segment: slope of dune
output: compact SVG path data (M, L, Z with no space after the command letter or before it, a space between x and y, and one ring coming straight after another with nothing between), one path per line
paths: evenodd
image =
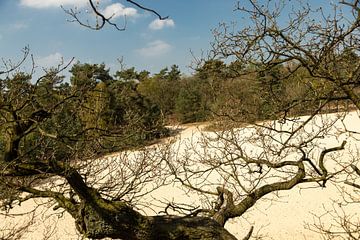
M337 187L329 182L325 188L316 187L312 184L299 186L289 191L280 192L276 197L274 193L270 197L273 201L262 200L257 203L253 208L241 217L237 219L229 221L226 226L228 230L241 240L250 228L250 226L254 226L254 233L265 237L265 239L289 240L302 239L312 240L322 239L320 235L315 232L308 229L308 225L318 221L317 215L321 215L327 210L331 209L335 206L334 201L342 199ZM52 207L54 206L45 199L39 199L35 200L30 200L10 210L10 214L18 214L19 216L6 217L5 215L0 215L0 228L5 235L5 229L22 226L30 216L34 216L33 224L20 239L41 239L48 236L51 239L82 239L76 232L73 219L66 213L60 214L60 210L53 211ZM176 186L170 185L161 188L155 191L148 196L149 199L157 198L163 201L170 201L175 200L191 204L199 203L196 197L190 198ZM202 125L198 126L183 126L178 139L178 144L183 143L185 141L199 137ZM344 121L348 130L355 132L360 132L360 120L357 112L352 112L345 117ZM345 151L354 153L360 144L356 138L347 138L348 143ZM322 140L322 144L331 146L338 143L344 137L334 136ZM347 211L354 213L359 212L359 207L354 204L347 207ZM333 220L325 216L324 220L329 222ZM34 214L21 214L35 210ZM158 212L160 208L153 207L154 211ZM149 214L154 214L151 211L143 210ZM346 152L341 156L346 157ZM180 146L179 151L184 150Z

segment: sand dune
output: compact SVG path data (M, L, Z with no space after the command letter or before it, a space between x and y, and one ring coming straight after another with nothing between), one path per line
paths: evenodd
M303 185L295 188L290 191L281 192L279 196L271 195L272 201L263 200L258 202L250 211L240 218L228 222L226 228L237 237L240 239L245 235L251 226L255 227L254 232L265 237L265 239L291 240L292 239L322 239L320 235L313 231L307 229L306 225L311 224L317 221L316 215L320 215L325 212L325 209L332 209L333 205L333 201L340 200L341 196L338 190L332 183L328 183L326 188L314 188L315 184ZM45 236L50 235L49 239L82 239L76 232L73 219L66 213L59 217L59 210L53 211L50 204L45 204L46 199L31 200L11 210L10 213L14 214L18 214L30 211L36 207L34 224L30 227L28 232L21 237L21 239L41 239ZM181 191L176 185L162 187L148 196L149 201L154 198L171 201L176 200L186 203L199 204L199 199L194 195L190 198ZM342 162L346 160L350 153L354 154L359 146L356 136L352 138L345 134L331 135L321 140L320 146L333 146L338 145L341 141L347 139L346 152L341 153ZM181 131L177 144L183 143L190 139L199 138L201 130L198 126L188 126ZM7 217L0 215L0 229L8 228L12 226L20 226L29 216ZM344 122L348 130L360 132L360 121L359 116L356 112L352 112L345 117ZM359 210L359 206L352 205L348 207L347 211L360 214ZM340 124L335 131L343 131L343 125L339 123L336 124ZM322 121L312 123L321 127ZM185 147L178 147L179 151L184 151ZM153 213L148 210L143 210L151 215ZM156 212L161 209L154 207ZM324 219L330 223L331 219Z

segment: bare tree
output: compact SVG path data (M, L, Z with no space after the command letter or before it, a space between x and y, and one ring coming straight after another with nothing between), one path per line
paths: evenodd
M111 152L133 135L130 131L124 133L123 128L108 130L95 121L91 125L81 121L81 112L87 109L86 101L94 87L89 84L69 88L64 84L65 89L61 88L62 77L57 75L64 68L58 68L50 71L33 83L29 82L32 76L17 72L7 75L1 82L1 153L1 207L6 210L31 199L43 198L53 200L53 209L62 209L73 217L78 231L85 237L98 239L106 237L129 239L166 239L187 238L210 239L235 239L212 218L190 216L186 217L167 215L151 216L143 215L137 210L142 203L139 199L160 186L168 183L164 169L166 165L158 150L151 148L135 152L119 154L115 157L110 156L104 157L104 154ZM93 112L93 119L97 119L97 113Z
M327 100L349 99L359 109L359 102L357 92L359 73L359 66L357 57L359 46L359 1L341 1L337 4L332 5L332 10L322 8L314 9L304 1L293 1L298 8L291 10L284 1L266 1L260 4L256 1L249 1L253 8L247 9L239 2L236 10L247 16L251 23L238 31L235 26L221 24L214 32L215 39L212 52L215 57L235 59L245 66L252 66L253 73L274 69L278 66L286 66L288 72L274 81L284 81L303 68L308 75L303 77L309 77L318 84L326 83L327 88L321 90L312 88L319 95L319 99ZM306 101L306 99L294 99L289 103L289 109L300 101ZM248 68L244 68L239 74L249 74ZM284 17L284 12L288 13L288 18Z
M359 169L353 164L350 169L347 173L346 180L343 179L338 186L338 194L342 197L337 200L333 200L331 205L325 205L321 213L314 214L315 222L307 224L307 228L321 235L325 239L359 239L360 225L358 208L359 202L359 185L357 184L359 176Z
M21 239L24 234L28 231L29 231L29 227L30 227L33 225L34 221L34 216L32 213L30 219L26 220L19 228L19 224L8 224L8 225L1 228L1 232L0 239L3 240Z
M241 67L236 69L239 77L252 79L255 75L263 74L267 79L268 93L274 103L271 118L280 119L279 123L272 122L250 126L251 137L244 129L237 133L233 131L217 134L216 141L221 140L223 144L212 144L207 136L204 144L206 148L216 148L217 154L207 150L205 158L199 157L194 161L205 165L201 170L188 168L195 165L192 158L188 158L181 164L184 168L174 167L174 173L184 185L204 195L226 196L219 198L224 205L219 212L214 213L214 218L224 222L228 219L240 216L258 200L271 192L290 189L299 184L316 182L322 187L340 173L356 175L344 183L358 188L358 159L349 160L346 156L339 157L330 165L326 159L329 153L344 149L346 142L339 142L338 146L323 149L318 139L330 136L339 136L345 132L349 134L358 134L349 130L349 126L342 124L342 117L316 123L320 113L338 110L340 105L341 111L359 110L359 88L360 60L359 55L360 1L341 1L315 9L305 1L292 1L294 8L289 7L288 1L255 1L249 0L250 7L239 1L235 9L246 19L250 19L250 23L242 23L240 30L236 25L221 24L214 32L215 39L212 45L212 57L236 61ZM348 216L338 215L341 233L345 234L344 239L358 239L358 220L349 221ZM204 181L200 186L192 183L197 179L215 173L220 175L225 188L219 186L217 192L212 192L205 186L212 186L217 184L210 181ZM281 95L275 89L277 84L288 84L295 81L302 89L302 94L296 94L289 91L287 95ZM307 109L306 113L310 117L294 118L299 108ZM258 144L261 150L249 150L248 142ZM333 232L322 227L323 232L332 235L340 235L338 231ZM236 121L236 114L225 114L226 118ZM314 150L320 152L318 159L314 159ZM339 132L338 123L344 127ZM280 69L282 74L273 74ZM314 124L320 128L308 127ZM338 168L333 168L334 164L338 164ZM352 202L359 201L352 198Z

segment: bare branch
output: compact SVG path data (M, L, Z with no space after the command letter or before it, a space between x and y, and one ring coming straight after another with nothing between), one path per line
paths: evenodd
M251 237L254 229L254 225L253 227L252 225L248 233L243 239L244 240L249 240Z
M138 7L139 8L152 13L156 15L159 19L160 20L165 20L169 18L169 16L162 17L158 12L150 8L144 7L144 6L140 4L135 1L131 0L125 0L128 2Z
M101 29L107 24L113 27L117 30L120 31L124 31L126 30L127 22L127 17L125 14L124 18L124 22L122 27L121 27L116 23L113 20L114 15L107 17L102 13L101 12L94 2L94 0L88 0L91 10L95 15L95 16L100 19L97 19L97 23L94 25L89 22L90 21L85 21L81 20L79 15L81 14L81 11L78 11L76 8L72 9L65 9L62 5L61 7L65 13L69 15L72 19L67 21L72 22L76 22L82 26L88 28L92 30L99 30ZM168 18L168 16L164 17L161 16L158 12L153 9L144 6L140 4L135 1L129 0L125 0L138 8L151 13L155 15L161 20L169 19Z
M29 46L27 46L21 51L23 52L23 56L22 57L17 63L13 64L6 62L3 58L2 60L3 64L6 68L6 70L2 71L0 71L0 75L3 74L7 74L11 72L12 72L20 67L25 61L28 57L30 52L30 50Z

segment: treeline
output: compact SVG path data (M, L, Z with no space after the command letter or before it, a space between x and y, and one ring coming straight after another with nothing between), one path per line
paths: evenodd
M18 141L14 139L5 141L3 140L17 136L16 129L21 128L31 129L31 133L20 143L26 150L37 144L45 144L38 141L46 136L55 138L67 139L66 142L57 143L67 148L77 139L93 142L109 149L109 151L141 145L168 134L164 126L168 124L204 121L233 120L246 123L268 119L278 119L286 116L307 114L323 105L323 111L337 111L347 105L339 88L326 81L311 75L295 61L283 65L280 58L269 64L243 64L239 60L227 64L219 60L209 60L197 68L192 76L184 76L175 64L152 75L147 71L137 71L133 68L123 69L112 74L104 64L75 63L70 70L71 76L68 82L54 68L36 81L28 74L20 72L1 80L1 129L0 146L4 152L13 147L4 143ZM336 57L337 71L346 73L358 60L358 56L351 51L345 51ZM47 119L39 130L36 124ZM12 121L20 126L10 126ZM119 136L123 136L121 141L116 140ZM353 84L348 82L343 84Z
M164 126L163 118L159 107L139 93L135 82L119 81L117 76L111 76L103 64L83 64L77 63L72 68L70 81L64 81L64 77L59 74L58 69L51 69L43 76L35 81L30 74L18 72L0 79L0 157L6 161L26 156L27 160L37 156L44 156L44 160L49 159L62 159L68 155L74 160L83 156L74 156L68 152L87 154L97 149L105 149L100 153L112 152L139 146L169 133ZM46 155L51 152L51 156Z
M308 71L295 62L284 64L279 59L268 65L256 64L244 64L239 61L235 61L227 64L219 60L209 60L196 69L193 75L187 77L183 76L176 65L163 69L152 76L147 72L136 72L133 67L116 73L117 80L124 82L132 82L135 86L136 91L142 96L158 107L162 115L167 122L177 122L184 123L225 119L235 120L239 122L252 122L267 119L277 119L285 116L309 114L320 105L324 104L323 112L336 111L348 104L342 100L342 94L339 89L318 77L309 75ZM351 51L345 51L337 58L338 70L346 73L346 68L351 68L358 56Z
M114 123L127 121L129 113L141 116L143 124L147 123L151 125L155 122L163 121L163 123L184 123L215 120L227 118L242 122L251 122L261 120L278 118L284 115L303 115L309 113L325 101L332 101L324 111L336 111L338 107L348 103L342 101L339 89L315 76L310 76L307 70L299 66L296 62L281 64L281 59L273 61L273 64L244 64L239 61L235 61L227 64L220 60L209 60L197 68L191 76L184 76L177 65L167 67L152 75L147 71L136 71L134 67L117 71L112 77L104 64L75 64L71 70L72 75L69 86L75 87L88 86L94 86L98 100L92 111L100 111L107 121L111 119ZM337 60L339 64L338 69L345 72L358 57L353 51L344 51Z

